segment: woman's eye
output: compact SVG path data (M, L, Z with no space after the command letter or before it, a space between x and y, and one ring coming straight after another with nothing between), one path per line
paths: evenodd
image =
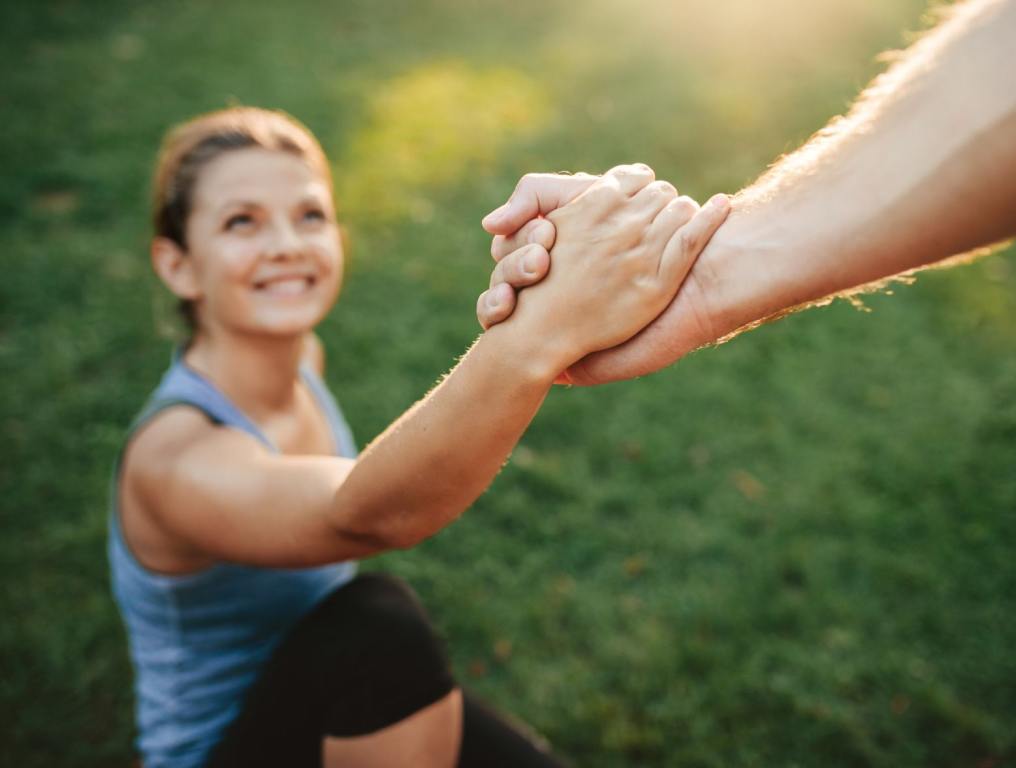
M226 220L224 228L227 230L231 230L240 227L246 226L253 223L253 217L248 214L235 214Z
M324 221L326 218L324 211L319 209L310 209L304 212L304 219L311 221Z

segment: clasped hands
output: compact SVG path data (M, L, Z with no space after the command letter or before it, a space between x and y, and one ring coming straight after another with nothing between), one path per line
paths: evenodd
M477 300L477 318L485 329L554 301L554 285L582 280L597 287L593 295L576 300L574 292L558 291L571 305L556 310L570 314L566 328L575 328L576 316L588 318L588 326L572 339L554 338L562 323L546 317L556 333L547 333L547 343L572 344L590 352L568 366L557 381L587 385L628 378L660 369L684 353L689 334L674 333L676 326L696 326L690 337L709 336L711 329L701 327L704 313L701 288L693 270L696 260L731 210L727 196L715 195L702 207L665 181L657 181L648 165L619 165L603 175L528 174L521 179L508 202L483 218L483 227L494 236L491 249L495 264L488 288Z

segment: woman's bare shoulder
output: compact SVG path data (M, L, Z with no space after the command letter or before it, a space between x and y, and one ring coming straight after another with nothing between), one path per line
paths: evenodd
M224 473L240 459L259 448L255 442L237 430L220 428L198 409L188 405L174 405L157 414L133 435L124 452L119 487L119 511L126 539L140 561L154 570L168 572L185 572L207 565L208 558L188 544L180 534L191 506L181 501L195 496L202 484Z
M153 484L156 491L163 484L174 479L174 474L192 469L196 461L206 468L220 461L232 463L236 456L256 448L256 443L244 433L217 425L204 413L195 407L186 405L174 405L158 413L132 436L125 450L123 464L123 476L127 483Z
M131 436L124 453L124 473L148 474L158 467L172 463L175 456L196 442L209 438L214 434L215 426L205 413L194 407L186 405L173 405L159 412L143 425Z

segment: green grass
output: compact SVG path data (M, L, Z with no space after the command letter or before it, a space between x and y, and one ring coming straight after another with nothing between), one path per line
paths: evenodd
M641 158L696 197L739 187L841 110L878 68L873 57L922 25L920 0L692 3L442 2L138 3L63 0L4 5L0 27L3 180L0 184L0 427L0 765L125 766L131 758L131 692L125 639L108 592L104 545L108 475L124 429L167 362L169 304L148 273L146 188L157 140L169 124L236 101L290 110L316 130L333 159L354 251L343 298L321 330L330 357L329 376L362 443L372 437L427 389L477 333L471 309L491 266L478 221L527 170L598 169ZM1011 251L866 299L870 314L840 303L768 326L640 382L553 393L510 465L464 519L414 551L384 556L368 564L409 578L448 638L455 667L467 685L533 724L580 766L997 766L1016 755L1016 355L1016 270Z

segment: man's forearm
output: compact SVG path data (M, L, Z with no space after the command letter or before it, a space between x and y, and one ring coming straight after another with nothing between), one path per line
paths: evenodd
M931 32L874 82L846 117L837 119L800 150L782 159L765 176L735 197L732 215L707 246L674 303L656 322L629 344L591 358L575 371L580 381L625 378L661 368L685 353L787 310L1013 236L1016 229L1016 62L1016 0L976 0L956 8L952 18Z
M739 213L713 240L714 249L756 251L770 262L769 273L782 287L774 311L927 264L1009 236L1016 218L1016 90L1016 2L980 1L960 6L955 17L918 42L895 67L875 81L853 110L740 194L735 207Z

